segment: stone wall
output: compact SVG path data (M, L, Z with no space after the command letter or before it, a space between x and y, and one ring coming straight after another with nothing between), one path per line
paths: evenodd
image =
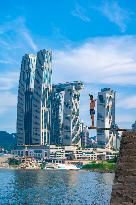
M119 158L117 165L117 170L115 174L115 177L112 192L111 200L110 205L130 205L134 204L136 205L136 132L130 131L129 132L125 132L122 134L122 138L121 142Z

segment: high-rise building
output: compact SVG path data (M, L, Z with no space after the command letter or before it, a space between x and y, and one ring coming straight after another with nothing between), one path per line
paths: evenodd
M63 132L62 134L63 118L64 104L64 100L65 90L66 84L56 84L58 85L53 85L52 90L52 96L51 113L51 144L55 144L57 145L62 144Z
M17 114L17 131L18 145L28 144L32 144L33 126L33 103L34 83L35 78L36 60L36 56L32 54L25 54L22 59L20 76L19 80L18 95Z
M106 144L106 148L115 150L119 150L120 145L121 137L122 132L120 132L117 130L118 128L117 124L113 125L115 126L112 126L111 132L112 130L108 143Z
M81 123L81 131L80 135L81 139L81 146L85 148L85 147L89 147L91 144L91 139L89 137L89 132L87 126L85 126L85 125L82 121Z
M105 88L100 90L102 91L98 93L97 106L97 127L100 128L108 128L115 127L115 91L114 91L109 88ZM112 132L111 130L97 130L97 138L98 146L103 147L105 147L113 133Z
M42 144L40 145L50 144L50 140L51 120L51 102L52 82L51 78L52 74L52 54L50 51L42 50L37 53L36 69L35 74L34 97L34 110L33 114L34 118L33 123L33 144Z
M74 81L73 83L69 83L69 84L65 89L64 103L63 120L63 137L62 144L64 145L68 145L79 144L79 142L81 147L81 141L80 134L81 130L79 112L80 95L80 91L83 87L83 83L79 81Z
M17 133L18 145L44 145L49 144L50 140L50 131L51 121L50 117L51 107L51 96L52 84L51 80L52 68L51 61L52 63L52 55L50 51L42 50L37 53L37 56L32 54L26 54L22 59L20 76L19 83L18 93L17 116Z
M52 98L52 115L51 119L52 123L51 136L51 144L58 144L69 145L81 143L80 137L81 127L80 123L81 124L79 116L79 103L80 91L83 87L83 83L81 82L75 81L75 82L53 85Z

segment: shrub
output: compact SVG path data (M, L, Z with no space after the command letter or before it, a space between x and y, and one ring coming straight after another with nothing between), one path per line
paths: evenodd
M21 163L21 161L14 158L9 158L8 160L8 164L11 165L20 165Z
M117 163L118 157L116 154L115 157L112 159L108 160L108 163Z
M105 161L105 162L96 163L95 161L95 163L93 162L89 164L83 165L82 169L99 170L102 171L115 171L116 167L116 164L115 163L111 163L110 161L110 163Z

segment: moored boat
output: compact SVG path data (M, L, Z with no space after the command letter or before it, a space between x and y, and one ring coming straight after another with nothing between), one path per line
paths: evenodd
M45 169L50 169L57 170L55 169L59 170L57 169L62 170L79 170L80 168L75 165L71 164L67 164L57 163L58 164L54 164L46 165Z

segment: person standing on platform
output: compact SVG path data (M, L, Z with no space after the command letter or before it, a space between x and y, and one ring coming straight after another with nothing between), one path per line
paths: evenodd
M89 94L90 100L90 113L92 124L90 127L94 127L94 123L95 109L95 101L96 101L93 97L93 95Z

